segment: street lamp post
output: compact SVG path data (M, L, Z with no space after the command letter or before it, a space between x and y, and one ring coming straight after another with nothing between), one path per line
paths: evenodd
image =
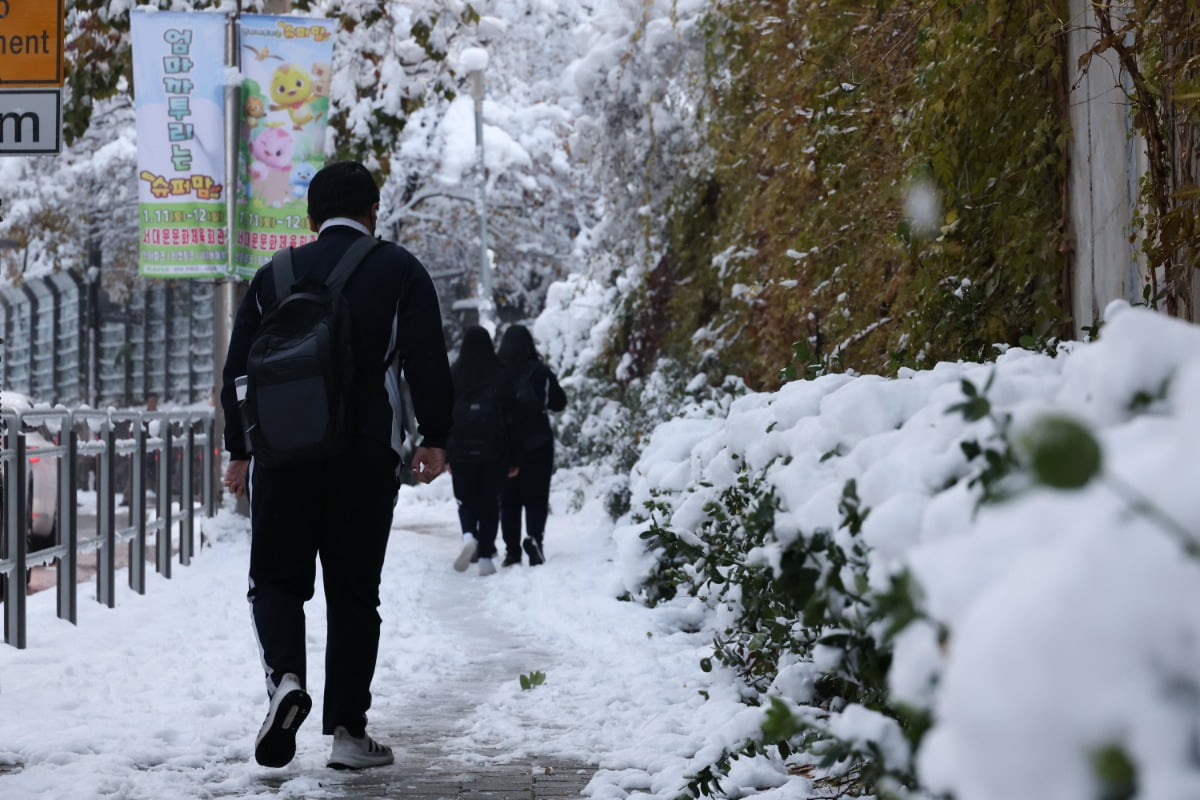
M478 219L480 289L479 308L479 324L493 333L495 325L492 319L493 301L493 283L487 243L487 230L485 190L486 180L483 135L483 110L484 70L487 64L487 52L476 47L464 53L464 59L469 62L471 91L474 102L476 153L476 183L475 202Z
M100 302L102 253L98 237L94 235L88 242L88 262L87 275L89 316L88 325L89 332L88 343L88 399L94 409L100 407L100 332L101 327Z

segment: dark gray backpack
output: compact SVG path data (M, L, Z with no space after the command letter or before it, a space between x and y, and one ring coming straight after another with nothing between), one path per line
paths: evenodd
M498 389L492 382L462 391L456 391L453 413L453 425L449 443L451 463L488 463L499 462L505 454L503 444L504 418Z
M264 316L250 348L247 364L247 394L243 412L254 458L264 466L276 468L297 466L325 459L344 451L354 426L351 416L354 371L351 310L341 291L359 265L382 241L364 235L347 250L325 282L307 279L295 281L290 248L277 252L272 259L277 299Z
M554 435L549 425L544 395L538 391L535 381L541 373L538 368L542 362L531 360L516 377L515 386L517 429L517 440L523 451L533 450L552 441Z

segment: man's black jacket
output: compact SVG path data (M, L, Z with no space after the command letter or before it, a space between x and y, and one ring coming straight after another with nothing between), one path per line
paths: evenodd
M353 419L358 433L389 445L400 454L401 432L399 417L399 369L408 381L423 446L444 448L451 423L453 387L444 343L439 303L434 284L422 264L404 248L389 242L374 250L352 275L342 292L351 305L356 372L353 399ZM224 370L221 400L225 416L225 445L234 460L248 458L234 384L235 378L245 374L249 349L261 321L276 299L273 270L270 264L257 272L236 315ZM363 234L350 226L333 225L325 229L316 241L293 250L293 269L297 281L307 277L325 279L351 244Z

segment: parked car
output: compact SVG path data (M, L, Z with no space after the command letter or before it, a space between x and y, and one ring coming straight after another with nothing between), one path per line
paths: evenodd
M56 456L44 457L37 452L55 446L51 435L45 426L25 431L28 466L26 476L26 537L30 551L44 549L58 544L59 536L57 521L58 501L58 473ZM26 395L9 391L0 391L0 408L12 408L23 412L34 408L34 401ZM0 512L7 496L0 476Z

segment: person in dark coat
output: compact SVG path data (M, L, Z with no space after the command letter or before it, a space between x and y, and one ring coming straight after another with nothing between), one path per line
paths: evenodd
M367 736L366 726L380 633L379 585L397 494L402 428L396 418L401 370L409 385L422 439L412 458L414 475L428 483L443 470L453 391L436 288L423 265L403 247L386 242L372 250L344 286L343 295L350 305L356 367L350 397L353 428L343 452L297 468L270 467L253 461L247 446L234 380L246 374L249 350L264 316L277 299L272 265L258 270L235 317L220 396L225 417L225 445L231 456L223 485L235 494L248 494L252 528L248 597L265 673L270 707L255 744L255 759L264 766L283 767L294 757L296 732L312 705L306 684L305 602L313 597L317 556L321 564L327 611L322 733L334 736L329 767L360 768L393 763L392 750ZM293 250L292 259L296 280L326 279L341 257L362 237L372 236L379 212L379 190L370 172L358 162L336 162L319 171L308 188L308 220L318 239Z
M512 325L504 332L499 349L499 358L513 382L516 401L516 423L519 473L505 481L501 493L501 527L506 550L503 566L510 566L521 563L523 549L532 567L544 563L544 532L549 510L549 492L554 463L554 437L547 411L562 411L566 405L566 397L555 375L538 354L530 331L523 325ZM521 540L522 510L524 514L526 538Z
M472 560L477 560L480 576L494 574L495 543L499 522L499 498L502 481L518 474L513 419L515 400L512 383L497 359L491 337L487 330L477 325L465 330L459 356L451 368L456 397L453 423L448 452L454 491L463 535L462 549L454 563L456 571L465 571Z

